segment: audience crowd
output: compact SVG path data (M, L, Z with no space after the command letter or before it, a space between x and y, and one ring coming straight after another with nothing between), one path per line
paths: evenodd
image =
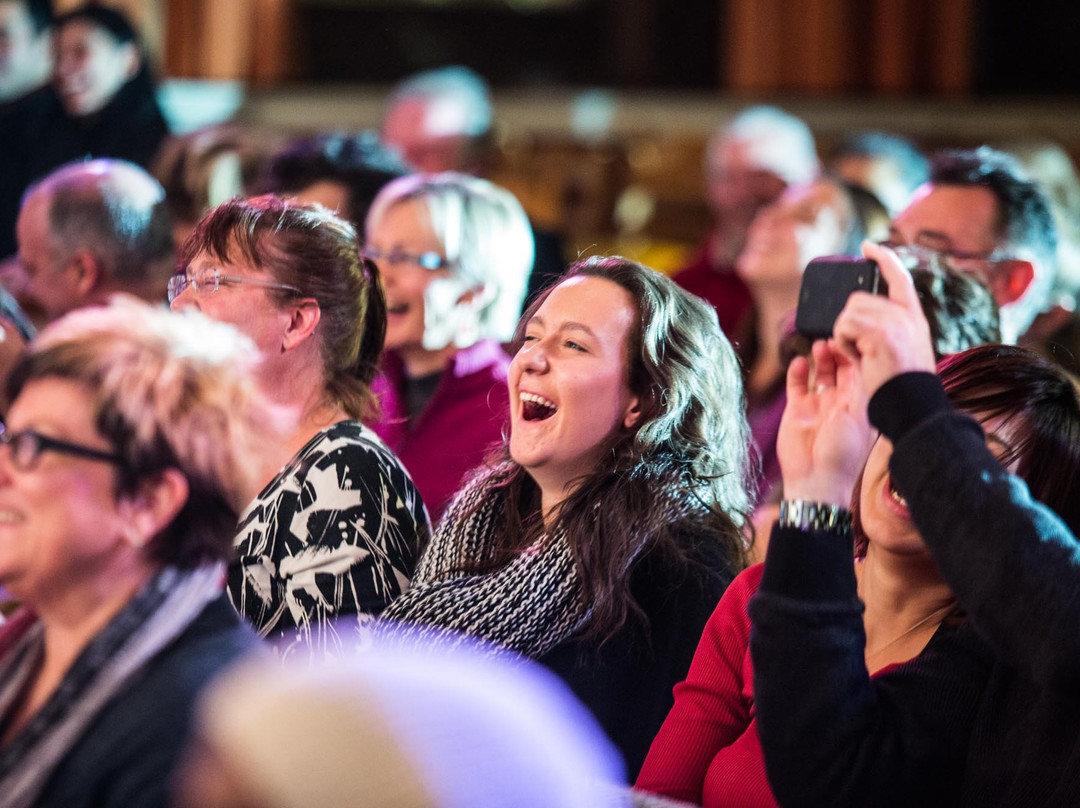
M559 237L536 226L513 193L490 180L497 148L488 84L460 65L410 76L391 93L378 130L288 136L225 126L169 137L140 38L124 14L92 2L56 15L49 0L0 0L0 477L0 808L39 806L581 806L1072 806L1080 804L1080 330L1080 181L1065 151L1045 142L923 152L894 133L851 130L825 155L805 122L774 106L751 106L720 125L706 148L704 172L712 224L686 265L666 274L619 255L582 256L567 267ZM878 293L842 290L829 336L798 334L795 311L824 305L803 281L812 258L838 256L883 279Z

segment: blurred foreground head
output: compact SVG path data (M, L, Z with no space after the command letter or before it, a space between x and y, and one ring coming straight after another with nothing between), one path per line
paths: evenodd
M206 808L298 808L315 805L384 808L581 808L620 804L613 786L622 780L621 763L590 715L550 673L537 667L496 662L467 651L437 653L381 647L350 663L307 670L260 662L228 673L205 699L197 719L196 742L180 783L179 806Z

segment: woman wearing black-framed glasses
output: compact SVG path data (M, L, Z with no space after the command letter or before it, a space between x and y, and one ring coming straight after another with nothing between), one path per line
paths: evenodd
M167 803L171 773L181 753L196 698L218 672L259 647L254 635L237 617L223 592L224 565L251 463L274 430L270 406L256 392L247 372L252 347L233 330L194 315L185 317L132 301L76 311L49 327L29 347L7 383L12 402L0 438L0 586L19 606L0 628L0 806L116 807Z

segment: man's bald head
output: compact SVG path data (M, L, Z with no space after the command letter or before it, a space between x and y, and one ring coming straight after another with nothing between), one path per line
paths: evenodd
M114 292L126 292L151 300L164 299L164 290L174 265L171 224L161 184L136 165L120 160L96 160L63 166L33 186L26 193L17 228L20 258L30 278L27 294L53 319L73 308L95 303Z

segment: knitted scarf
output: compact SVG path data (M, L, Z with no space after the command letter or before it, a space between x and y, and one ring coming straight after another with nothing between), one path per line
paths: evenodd
M222 590L223 566L210 565L187 572L169 566L158 573L85 647L48 700L7 746L0 748L0 808L25 808L34 804L59 761L74 747L98 713L114 698L121 696L124 687L163 649L179 636ZM44 626L29 610L23 609L4 625L0 640L0 729L10 720L22 693L34 675L44 649Z
M420 561L410 589L394 601L382 615L400 625L381 626L379 631L410 640L455 645L467 637L493 644L492 653L511 651L532 658L539 657L576 632L589 616L583 601L582 587L565 533L559 530L546 534L497 570L474 575L462 571L467 565L495 557L494 532L506 502L506 494L483 476L469 484L450 507Z

